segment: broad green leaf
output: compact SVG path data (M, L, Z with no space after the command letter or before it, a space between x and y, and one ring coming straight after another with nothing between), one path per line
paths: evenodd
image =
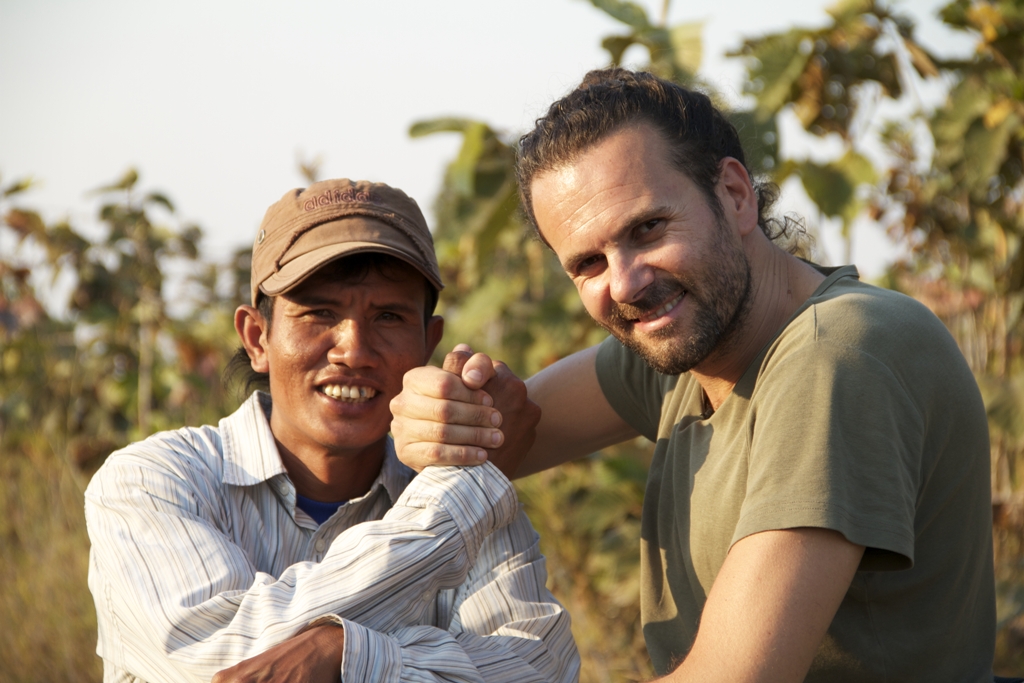
M754 40L746 41L740 54L747 58L756 60L750 70L753 83L745 88L753 94L757 102L758 116L763 119L773 116L784 106L793 100L792 93L797 81L803 72L812 53L804 48L811 36L809 31L794 29L785 33L769 36ZM753 87L754 80L758 85Z
M970 78L961 82L951 91L947 104L937 111L931 122L931 126L937 145L941 147L945 143L961 144L964 136L975 120L985 114L991 104L991 95L982 85L978 79Z
M791 159L784 159L771 175L774 182L780 184L793 175L800 175L802 162L798 162Z
M416 122L410 126L409 133L409 137L416 138L441 132L456 132L463 133L472 126L478 123L470 119L451 117L444 118L433 119Z
M152 192L147 194L144 200L146 203L157 204L162 206L172 213L175 211L174 207L170 200L163 194L158 192Z
M672 48L670 43L669 32L664 28L655 26L648 29L636 31L634 35L637 41L647 47L650 53L651 63L648 69L653 73L657 73L657 67L665 62L672 63ZM661 77L672 78L666 75Z
M485 124L474 122L467 125L463 133L463 143L458 155L449 167L448 174L451 185L458 194L467 197L474 196L476 189L476 178L477 166L485 146L485 137L489 134L489 129Z
M863 208L863 201L857 196L857 188L862 185L875 183L877 179L877 171L869 160L854 151L850 150L840 159L827 165L824 175L821 180L831 183L831 187L817 186L812 197L827 215L843 218L845 234L851 224ZM803 176L803 182L807 188L807 178ZM811 191L808 187L808 194L811 195ZM836 181L840 176L842 180Z
M509 224L510 219L518 207L518 191L515 182L510 180L496 195L482 202L479 210L468 225L466 234L472 234L476 235L477 264L485 272L490 270L491 263L496 251L496 244L500 234Z
M46 242L47 256L51 263L59 263L63 259L70 259L74 264L82 257L91 244L77 233L67 223L60 223L48 229ZM55 270L54 277L59 276L59 271Z
M768 173L775 174L778 164L778 132L775 118L762 119L750 111L734 111L728 113L728 118L737 130L746 158L747 165L755 174Z
M981 121L977 121L968 131L964 141L964 149L962 178L967 187L974 194L980 196L987 192L987 186L991 178L995 176L1009 152L1008 143L1021 122L1016 115L1010 115L994 128L987 128Z
M624 23L639 31L647 30L652 26L643 7L627 0L591 0L592 4L619 21Z
M967 15L972 3L968 1L959 0L955 0L944 6L940 11L939 15L943 22L951 26L959 28L967 28L968 24Z
M834 19L837 24L842 24L853 21L862 15L871 11L874 6L874 0L841 0L826 10Z
M610 56L610 63L614 66L620 65L625 51L637 41L633 35L626 36L608 36L603 39L601 44L603 48L609 52Z
M702 64L703 51L702 34L705 22L693 22L677 25L669 29L668 36L675 64L682 70L695 75Z
M847 152L844 156L832 165L839 170L855 185L866 184L872 184L878 181L878 174L876 169L869 159L858 153L851 150Z
M2 189L2 197L9 197L23 192L37 184L30 176L19 180Z
M842 170L833 165L820 165L810 162L805 162L799 166L799 174L808 196L819 208L823 214L833 217L842 217L848 213L850 205L856 201L855 186Z
M93 194L99 194L132 189L138 180L138 173L136 169L130 167L120 179L108 185L99 187L91 193Z

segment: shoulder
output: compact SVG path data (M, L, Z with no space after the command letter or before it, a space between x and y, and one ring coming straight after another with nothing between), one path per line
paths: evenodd
M793 330L812 334L814 339L861 346L890 345L896 340L904 344L911 341L932 343L937 341L948 347L953 340L945 326L926 306L914 299L901 293L844 277L818 296L812 298L806 310L794 321Z
M943 323L925 306L909 296L849 278L842 278L824 292L812 298L802 312L790 322L768 350L762 372L773 365L785 364L806 368L810 365L852 363L859 367L875 366L879 371L891 373L896 381L905 386L933 380L973 384L973 377L954 339Z
M814 298L768 348L756 371L750 402L757 416L777 418L768 423L776 431L780 424L804 441L809 430L820 427L828 433L842 433L841 442L884 436L890 441L902 441L906 452L919 452L923 441L940 445L950 429L972 434L971 451L987 451L987 418L976 380L955 340L940 320L926 306L903 294L847 279Z
M206 492L218 486L223 474L222 439L219 429L210 425L196 428L190 427L161 432L127 446L111 454L93 477L86 491L86 502L154 489L160 482L165 487L186 488Z

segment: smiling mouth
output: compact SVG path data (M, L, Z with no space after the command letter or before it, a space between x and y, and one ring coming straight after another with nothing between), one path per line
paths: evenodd
M644 323L654 320L666 314L678 305L685 295L684 291L668 301L652 312L641 315L638 319L639 322Z
M319 391L332 398L338 400L351 403L364 403L375 397L378 391L370 387L332 384L328 384L317 388Z

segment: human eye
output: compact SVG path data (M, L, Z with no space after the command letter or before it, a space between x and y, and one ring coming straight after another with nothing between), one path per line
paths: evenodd
M635 238L641 241L655 237L660 234L665 223L664 219L660 218L653 218L642 222L635 227L633 231Z
M380 321L386 323L403 323L409 318L409 314L400 310L386 309L379 312L377 318Z
M330 309L324 308L315 308L311 307L305 309L301 312L301 316L308 319L320 321L333 319L334 315Z
M603 255L599 254L595 254L581 258L573 263L570 270L570 275L575 278L580 277L591 277L599 274L603 267L604 261Z

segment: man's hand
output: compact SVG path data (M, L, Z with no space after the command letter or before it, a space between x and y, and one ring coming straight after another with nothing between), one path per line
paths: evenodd
M344 630L341 626L329 623L317 626L301 633L273 647L261 654L241 662L216 674L210 683L338 683L344 647Z
M418 471L429 465L477 465L488 459L511 478L533 443L540 416L540 408L527 397L525 384L502 363L481 354L473 354L467 345L461 344L445 357L443 369L428 367L416 368L405 375L403 392L391 401L392 427L397 454L404 463Z

